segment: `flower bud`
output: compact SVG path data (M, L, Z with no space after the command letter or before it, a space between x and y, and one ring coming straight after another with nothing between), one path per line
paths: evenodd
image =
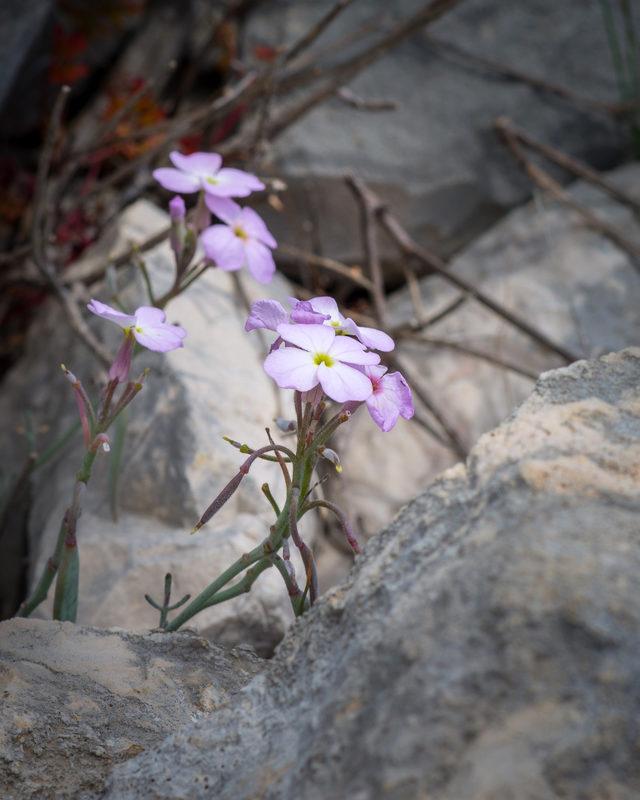
M342 473L342 466L341 461L337 453L333 450L329 448L325 447L320 447L318 451L320 455L332 463L338 473Z
M276 417L274 421L280 431L284 433L290 433L296 431L296 425L295 421L286 419L281 417Z
M169 203L169 211L172 222L179 222L185 219L186 211L186 207L183 198L180 196L174 196Z
M110 441L108 435L105 433L99 433L94 439L91 445L91 451L96 452L100 446L104 452L110 452Z
M79 382L76 376L63 364L60 364L61 368L64 374L67 379L74 387L78 385Z
M134 339L130 332L125 332L124 340L118 352L114 361L109 370L108 376L110 380L116 380L121 383L126 382L129 374L133 352Z
M185 224L184 222L186 211L184 200L180 196L176 196L169 202L169 211L171 219L170 238L170 245L175 256L177 265L180 265L184 249L185 230Z

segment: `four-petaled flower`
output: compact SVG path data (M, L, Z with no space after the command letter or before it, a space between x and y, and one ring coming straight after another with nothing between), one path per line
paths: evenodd
M345 317L340 313L337 303L332 297L313 297L308 301L298 301L291 314L292 321L305 322L304 318L296 319L299 312L306 316L310 311L318 315L324 316L323 324L334 328L336 333L355 336L366 347L384 352L388 352L394 349L395 345L391 337L382 331L369 327L359 326L350 318Z
M278 245L258 214L250 208L242 208L232 200L206 197L206 201L209 208L222 220L223 224L216 224L204 229L200 238L206 256L224 271L234 271L246 266L257 281L261 283L270 283L275 271L275 264L270 250Z
M364 366L363 371L370 380L373 391L366 401L366 405L373 420L384 433L392 429L400 416L406 419L413 418L414 412L411 391L405 379L400 372L388 373L386 367L380 365Z
M291 388L300 391L309 391L319 384L328 397L338 402L366 400L373 392L371 380L356 367L379 364L379 355L368 351L355 339L345 336L337 336L331 328L323 325L301 325L282 323L277 328L278 335L289 345L267 355L264 366L265 370L281 388Z
M97 300L92 299L87 308L93 313L116 324L124 331L124 341L109 372L110 380L116 379L123 382L127 379L130 367L134 341L151 350L161 352L167 352L182 347L186 332L182 327L164 322L166 318L164 311L154 307L143 306L137 309L133 315L128 315Z
M214 153L194 153L186 156L174 150L169 157L175 168L159 168L153 171L153 176L164 188L174 192L185 193L192 193L203 190L208 194L220 197L246 197L254 191L264 189L264 185L255 175L233 168L222 168L222 157Z
M357 325L351 318L344 317L339 311L336 301L330 297L316 297L305 302L290 298L292 309L289 316L281 304L275 300L261 300L253 303L244 329L248 331L264 328L276 331L279 324L289 318L291 322L304 325L313 324L321 324L332 328L336 334L354 336L367 348L387 352L394 350L395 344L391 337L382 331L372 328Z

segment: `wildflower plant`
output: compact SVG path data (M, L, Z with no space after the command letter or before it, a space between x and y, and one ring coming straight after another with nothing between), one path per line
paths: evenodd
M175 261L174 283L164 295L156 297L145 263L137 254L137 259L146 287L150 305L141 306L132 315L93 298L87 307L90 312L118 326L123 334L121 345L108 371L108 378L97 409L79 379L63 365L62 370L73 388L86 452L77 474L71 503L63 516L55 548L31 595L20 607L18 614L27 617L45 600L55 579L53 619L76 621L78 603L79 565L77 530L82 498L91 477L93 466L99 452L110 450L109 430L142 388L146 372L133 381L128 378L137 349L145 348L158 352L166 352L182 347L186 332L183 328L166 322L164 309L169 302L188 288L212 265L227 270L236 270L247 264L251 272L262 282L270 281L275 269L270 249L277 245L257 214L250 209L242 209L229 198L246 196L265 187L257 177L237 169L223 168L221 157L213 152L185 155L175 152L170 155L174 168L157 169L154 174L163 187L184 194L199 192L198 203L189 220L184 199L178 194L168 203L171 222L169 238ZM198 235L207 230L210 222L210 212L206 200L226 224L212 227L214 240L216 227L223 227L236 247L228 252L214 247L215 258L196 259Z
M71 385L75 397L82 430L85 452L80 468L76 474L71 502L63 516L54 550L49 558L32 594L22 605L18 612L19 616L29 616L46 598L55 578L53 618L58 620L76 621L80 564L77 531L83 495L91 478L94 463L100 451L110 452L109 429L142 389L146 371L133 380L129 379L134 342L151 350L165 352L181 347L186 333L181 327L166 323L164 311L151 307L139 307L132 316L93 299L87 308L94 314L117 325L123 332L123 342L109 370L108 379L97 409L79 379L66 366L61 365L64 374Z
M177 630L199 612L249 591L263 572L275 566L284 581L294 613L299 616L315 601L318 593L317 573L312 551L300 535L299 522L312 509L325 508L335 515L354 554L359 552L358 541L346 514L332 502L314 496L314 476L319 459L324 457L341 472L339 455L327 445L335 432L350 419L361 405L366 404L374 420L382 430L391 430L400 416L410 418L413 414L412 394L400 373L388 375L373 347L376 342L381 350L393 349L393 341L380 330L358 328L339 314L332 298L316 298L302 303L294 299L291 313L274 300L260 300L253 304L245 327L249 331L264 327L278 334L263 367L280 387L294 390L295 420L276 420L280 430L295 434L295 444L290 447L275 442L267 428L268 444L256 449L226 437L227 441L247 457L234 476L206 509L194 527L194 533L204 527L234 494L256 461L262 459L279 463L286 491L282 507L278 504L268 484L263 484L262 491L276 517L263 541L232 564L168 623L163 609L162 627L169 631ZM298 549L305 571L304 585L299 584L291 560L291 547Z
M414 414L410 389L400 372L388 373L378 354L392 351L395 342L383 331L357 325L351 318L342 315L332 297L318 297L303 301L292 299L289 311L275 300L259 300L252 305L244 330L266 329L276 333L263 367L280 388L294 390L295 420L277 419L277 427L296 438L291 447L276 443L266 428L268 443L257 449L225 437L229 443L247 456L237 472L204 512L192 532L202 529L233 495L258 458L279 464L285 487L285 499L280 507L267 483L261 489L276 516L267 536L257 547L240 557L169 621L168 614L181 608L190 599L189 595L171 605L171 575L166 576L162 603L145 596L160 613L160 627L173 632L202 610L249 591L261 573L274 566L283 578L295 615L300 615L317 598L318 584L313 554L300 535L299 522L311 509L324 508L335 514L354 553L359 551L358 541L343 510L315 494L314 477L319 459L324 458L341 472L340 456L328 445L333 435L364 404L382 432L393 428L400 416L408 419ZM157 298L143 259L138 258L150 303L130 313L93 299L87 310L121 329L123 337L96 408L80 380L63 365L62 370L73 388L86 450L75 483L71 502L63 517L55 548L32 594L22 605L18 614L28 617L44 600L55 579L54 619L76 621L78 601L79 562L77 530L83 496L99 451L110 451L109 429L142 389L146 371L132 381L129 377L136 352L142 348L164 353L183 347L186 330L166 321L165 306L211 267L233 272L246 266L255 279L266 284L276 271L272 251L277 245L262 219L252 210L234 201L264 187L260 180L247 172L222 167L222 160L216 153L172 154L172 167L157 169L153 175L163 188L179 193L169 201L170 226L169 240L175 262L173 286ZM305 570L304 585L299 585L291 559L292 545L298 550ZM196 206L188 213L182 194L198 194ZM220 221L210 225L212 213ZM205 256L198 257L198 241Z

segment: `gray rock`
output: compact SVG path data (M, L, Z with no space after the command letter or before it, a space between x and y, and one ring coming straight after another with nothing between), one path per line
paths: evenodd
M587 358L640 343L640 282L636 265L628 255L583 225L581 218L557 203L541 197L509 214L450 263L451 271L471 282L556 341ZM348 502L364 531L372 534L388 523L395 512L443 469L455 462L455 455L437 443L416 424L400 422L393 431L381 436L366 413L359 413L343 432L339 448L345 468L340 480L333 480L327 487L338 503ZM430 395L467 447L506 418L531 390L532 380L475 358L441 347L405 342L397 349L411 376ZM426 336L467 346L525 368L535 375L560 363L556 357L470 299L462 307L424 332ZM632 212L581 182L571 188L574 198L640 245L640 231ZM420 284L425 317L430 318L456 298L459 292L437 277L426 277ZM606 174L609 180L640 201L640 166L633 164ZM408 290L390 296L389 311L393 324L402 324L415 317Z
M115 769L106 797L116 800L185 798L378 799L492 800L613 797L630 800L640 794L640 764L636 755L640 728L640 620L638 515L640 506L640 348L543 374L531 396L507 422L480 439L466 463L450 469L367 545L348 582L330 592L290 632L269 666L213 718L188 725L157 748Z
M246 458L222 439L223 434L256 447L266 442L265 426L272 426L283 400L261 366L264 354L258 337L243 332L246 313L234 294L230 274L211 269L187 292L168 305L169 320L183 323L189 333L183 349L163 355L144 352L134 368L152 367L145 386L130 408L118 493L118 519L113 521L109 499L109 456L101 453L84 499L78 538L82 565L78 622L82 624L147 629L157 624L157 613L144 603L144 593L160 594L166 570L173 570L175 594L198 593L224 569L268 534L273 514L259 487L269 481L277 498L282 497L281 474L276 463L257 462L227 506L195 537L188 534L198 518ZM49 442L77 420L74 400L58 365L63 360L96 398L101 374L92 358L63 322L59 306L51 302L31 329L24 357L6 377L0 402L4 451L13 453L10 463L17 466L26 455L24 438L16 432L28 408L38 429L49 428ZM279 640L293 615L282 578L273 570L262 575L251 594L207 610L194 621L200 630L234 644L247 641L266 652ZM29 580L34 581L50 555L82 456L82 446L77 435L73 445L33 476L31 509L26 524L33 556ZM168 215L147 201L140 201L125 211L110 246L112 254L120 252L131 241L141 242L168 225ZM158 294L172 281L171 255L166 243L146 253L148 267ZM126 306L133 309L146 302L140 284L123 278L121 295ZM246 281L250 296L287 296L287 284L281 277L267 287ZM92 318L95 333L105 336L115 355L120 335L114 326ZM309 516L306 537L313 537L313 520ZM104 288L98 288L96 297L108 301Z
M416 235L446 253L466 243L530 193L530 186L493 132L493 122L498 115L509 115L530 133L601 168L610 168L621 156L624 133L606 114L578 108L553 96L443 56L428 43L427 32L455 44L473 54L496 61L590 98L614 102L618 94L599 3L558 3L553 0L532 0L526 3L505 3L500 0L467 0L424 32L416 33L357 77L350 88L361 98L397 101L398 110L375 113L358 111L335 99L320 105L276 140L273 153L274 172L288 183L291 190L283 196L286 214L269 214L270 226L281 240L359 264L361 253L357 231L357 209L340 176L351 171L373 184L387 202L394 206ZM425 5L421 0L365 0L352 5L333 22L316 46L322 65L330 65L356 48L339 42L368 24L368 34L358 41L358 48ZM247 48L266 42L276 46L293 42L334 4L334 0L284 0L259 5L248 19Z
M188 633L137 635L122 631L110 631L36 620L13 620L0 623L0 686L3 692L0 707L0 793L4 800L40 800L87 797L89 793L101 791L109 768L153 747L176 727L212 713L258 672L262 663L249 649L227 650Z
M5 0L0 6L0 136L17 136L34 127L39 118L46 89L44 75L49 63L50 40L55 2L51 0Z

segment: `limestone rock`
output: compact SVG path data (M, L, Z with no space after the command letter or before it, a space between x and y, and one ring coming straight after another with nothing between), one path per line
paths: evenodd
M266 443L265 426L271 426L284 401L262 368L264 353L258 336L243 332L246 313L234 292L230 274L213 269L167 307L168 318L189 330L184 348L167 354L141 353L133 368L152 367L144 388L130 408L117 495L118 518L114 522L110 506L109 462L113 455L100 454L84 500L79 536L82 571L78 622L83 624L147 629L156 624L156 612L144 603L143 595L160 593L165 572L171 568L177 592L196 594L233 561L267 535L273 514L259 487L268 480L277 498L281 497L281 475L277 465L258 461L222 512L194 538L188 535L194 523L246 458L222 439L223 434L256 447ZM51 441L76 422L75 403L58 365L63 361L82 379L89 392L97 397L99 372L92 357L64 324L58 304L50 303L31 329L25 355L5 379L0 405L5 452L15 453L11 463L19 465L27 453L24 438L17 433L28 409L37 429L50 428L40 442ZM199 629L233 644L249 640L261 651L268 651L280 639L293 613L281 577L273 570L262 575L251 594L206 611L193 621ZM26 524L33 558L30 578L33 582L51 551L82 455L82 446L77 435L72 445L32 477L32 507ZM140 201L126 210L110 243L110 253L120 253L131 241L141 242L168 226L168 216L148 201ZM172 260L166 243L144 254L158 295L172 282ZM145 302L141 281L120 277L121 299L132 310ZM268 288L246 280L248 295L286 297L288 292L285 280L278 276ZM115 355L120 335L115 327L95 318L90 321L98 335L105 336ZM91 270L108 256L103 251L73 268ZM306 538L313 534L313 520L307 519ZM97 297L109 301L105 288L97 288Z
M593 357L640 342L640 282L636 265L628 255L586 227L576 214L549 200L541 198L514 211L451 262L451 271L471 282L557 342L586 357ZM397 510L446 467L456 461L455 455L436 442L415 423L400 422L392 432L380 435L366 413L359 412L344 430L339 448L345 469L340 480L333 480L328 486L337 502L349 502L353 515L360 518L362 530L371 534L387 523ZM407 374L428 393L467 446L505 419L529 393L534 380L447 348L405 342L397 350L407 367ZM470 299L452 314L423 331L426 336L467 346L498 357L536 374L560 364L558 358ZM640 245L640 231L630 211L581 182L570 190L577 200ZM438 277L426 277L420 282L425 318L435 315L459 295L457 291ZM609 173L606 178L640 201L640 166L633 164ZM389 310L393 324L404 324L414 316L408 291L403 290L390 297Z
M42 800L85 797L101 790L109 768L154 746L178 726L212 713L259 671L262 662L247 648L229 651L188 633L139 635L115 630L102 630L39 620L13 620L0 623L0 686L3 694L0 706L0 795L6 800Z
M445 252L453 252L530 194L530 187L492 130L495 117L507 114L532 134L605 170L622 157L622 130L602 113L588 110L441 53L430 45L428 35L436 36L482 58L492 60L593 99L613 102L618 94L599 4L529 0L525 3L505 3L500 0L466 0L435 24L400 44L356 78L349 88L362 99L396 101L397 110L377 113L358 111L335 98L321 105L279 137L273 148L274 172L290 186L284 197L286 214L269 214L269 223L278 239L328 255L359 263L358 210L341 177L352 171L372 184L408 224L413 234ZM351 5L332 24L315 46L322 65L329 68L422 8L423 0L365 0ZM334 4L334 0L285 0L258 5L249 18L246 50L265 43L276 47L296 41ZM362 32L356 43L344 41L355 32Z
M499 428L481 438L466 463L451 468L369 543L347 582L331 591L290 631L267 670L246 686L217 716L188 725L158 747L115 769L106 797L121 800L213 797L245 800L422 798L441 800L549 800L560 797L633 799L640 793L640 688L637 677L640 648L640 539L638 529L640 499L640 348L543 374L530 398Z

